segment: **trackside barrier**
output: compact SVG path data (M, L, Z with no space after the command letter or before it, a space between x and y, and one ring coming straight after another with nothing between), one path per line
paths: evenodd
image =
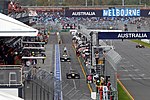
M53 91L48 84L44 83L43 82L43 81L39 79L34 77L34 79L30 80L28 80L24 81L24 85L23 90L24 93L23 94L24 100L53 100Z
M22 86L22 65L0 65L0 75L1 77L0 82L0 86L10 87L11 86L17 86L15 87L20 86Z
M62 94L64 100L93 100L91 99L90 99L90 95L84 93L84 91L81 91L75 88L72 84L64 82L65 81L60 81L50 73L45 70L41 70L43 69L39 70L32 80L28 81L30 80L24 82L25 85L23 86L26 87L22 90L24 90L25 100L54 100L54 92L56 88L54 88L54 82L60 82L55 86L58 87L62 86L60 90L56 91L59 92L61 91L63 92L63 96ZM78 83L80 83L80 80L78 80Z
M114 77L114 84L116 84L114 87L114 90L117 90L117 68L118 65L122 59L122 58L117 52L112 49L113 50L111 50L106 54L106 58L109 63L110 63L113 68L115 74ZM116 99L118 100L118 96Z

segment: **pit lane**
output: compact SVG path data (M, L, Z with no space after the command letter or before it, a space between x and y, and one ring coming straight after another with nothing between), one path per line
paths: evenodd
M60 33L62 41L62 44L60 44L60 53L63 53L63 49L65 45L66 46L68 51L68 55L69 54L71 58L71 62L62 62L61 64L62 82L63 80L62 85L62 86L64 98L66 98L66 97L70 99L71 100L91 100L90 97L90 91L86 82L86 80L81 68L81 66L79 62L77 57L76 56L74 49L72 45L72 38L71 34L67 33ZM75 70L79 73L80 73L80 79L67 79L66 77L66 73L68 73L70 69L74 69Z

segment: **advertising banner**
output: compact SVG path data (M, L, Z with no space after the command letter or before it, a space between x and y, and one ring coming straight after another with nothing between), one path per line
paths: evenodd
M98 39L150 39L150 32L98 32Z
M102 16L105 17L150 17L150 9L139 9L135 8L137 9L133 8L116 8L114 9L106 9L102 10Z
M141 17L150 17L150 9L144 9L142 10L141 11Z
M140 9L130 8L116 8L114 9L104 9L103 12L103 17L140 17Z
M65 17L98 17L102 16L102 10L66 10L65 13Z
M70 9L65 10L65 17L150 17L150 9L146 9L130 8L114 8L110 9L96 10L68 10Z

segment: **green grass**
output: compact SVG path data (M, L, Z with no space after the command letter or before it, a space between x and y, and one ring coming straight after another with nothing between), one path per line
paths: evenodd
M150 44L139 40L130 40L133 42L138 43L150 48Z
M118 100L132 100L130 98L127 94L123 89L119 83L118 84Z

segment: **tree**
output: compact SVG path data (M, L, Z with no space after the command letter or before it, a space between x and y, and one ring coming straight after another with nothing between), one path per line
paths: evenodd
M107 5L106 0L102 0L102 5L106 5L106 3Z
M101 0L95 0L94 5L101 5Z

